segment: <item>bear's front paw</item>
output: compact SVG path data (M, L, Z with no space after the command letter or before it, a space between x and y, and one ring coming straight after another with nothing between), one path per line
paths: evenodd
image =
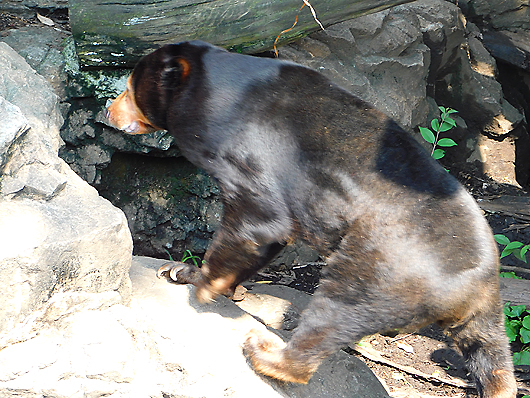
M201 273L199 268L193 265L181 262L168 262L159 268L157 272L157 277L160 278L163 274L167 274L170 279L178 283L185 284L196 284L199 280L201 276Z

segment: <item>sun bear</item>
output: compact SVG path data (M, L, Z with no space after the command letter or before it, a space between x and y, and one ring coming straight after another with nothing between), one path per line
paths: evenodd
M412 329L436 322L446 329L461 350L482 398L514 398L517 390L508 343L505 333L499 293L497 248L490 229L473 199L412 137L387 116L311 69L290 62L231 53L206 43L196 41L164 46L141 59L128 79L127 88L105 111L111 125L130 134L142 134L165 128L175 139L185 158L217 179L224 207L222 222L206 254L202 269L173 262L159 269L159 274L168 272L173 280L195 284L198 300L205 302L234 291L235 287L262 267L288 243L301 238L325 256L327 263L317 290L289 343L273 341L253 331L242 346L257 372L285 381L306 383L325 357L363 336L393 329Z

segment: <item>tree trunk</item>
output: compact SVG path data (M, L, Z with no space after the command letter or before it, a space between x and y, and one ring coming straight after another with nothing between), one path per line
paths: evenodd
M164 44L196 39L204 40L236 52L253 53L271 49L276 38L281 32L291 27L300 8L304 4L303 0L205 0L201 1L183 0L121 0L110 2L106 0L70 0L69 10L71 26L82 66L111 66L130 67L143 55ZM325 26L408 2L413 0L309 0L320 22ZM300 11L297 25L291 30L281 35L278 44L289 42L304 36L320 28L307 6Z

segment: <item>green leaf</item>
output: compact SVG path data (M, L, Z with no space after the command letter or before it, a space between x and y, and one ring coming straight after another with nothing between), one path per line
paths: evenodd
M446 110L446 108L442 106L438 106L438 109L443 113L445 113L451 108L447 108Z
M448 114L457 113L459 112L455 110L450 108L447 108L447 112L446 113Z
M519 332L520 334L520 338L522 343L525 344L530 343L530 330L526 328L522 327Z
M517 305L513 306L506 306L505 309L505 315L512 317L520 317L526 310L526 305Z
M185 261L190 260L192 261L194 265L198 267L199 265L197 261L197 260L201 260L199 256L192 255L194 254L188 249L184 252L183 258L182 256L181 262L187 262Z
M523 319L522 322L522 326L530 331L530 315L526 315Z
M435 140L435 135L427 128L423 127L419 127L420 132L424 140L428 142L429 143L434 144Z
M506 248L501 252L500 259L501 259L510 255L515 249L506 249Z
M431 122L431 126L434 131L437 132L438 132L439 128L440 128L439 121L437 119L433 119Z
M522 247L520 252L519 253L521 256L521 260L523 260L526 264L526 252L530 249L530 245L527 245Z
M506 334L510 342L513 342L517 340L518 334L519 329L514 325L513 325L508 322L505 323L505 328Z
M507 245L506 246L502 252L500 258L503 258L511 254L517 249L524 245L520 242L516 241L513 242L511 242Z
M447 116L446 117L444 120L444 123L447 123L453 126L454 127L456 127L456 123L451 117Z
M164 248L165 252L168 254L169 258L170 261L174 261L173 258L168 250Z
M441 132L445 132L452 129L454 126L449 123L448 124L445 120L440 127L439 131Z
M514 242L510 242L506 247L508 249L514 249L519 248L524 245L523 244L523 243L516 241L512 241Z
M521 250L514 250L514 252L513 253L516 258L526 263L526 256L523 254L521 252L522 248Z
M455 141L449 138L441 138L437 143L438 146L445 147L449 147L456 146L457 144Z
M530 365L530 352L526 351L520 351L522 352L514 353L513 357L513 361L514 365Z
M501 244L502 245L508 245L510 242L509 238L501 234L495 234L494 237L497 243Z
M432 157L437 160L443 158L445 155L445 151L440 149L437 149L433 152Z
M501 272L500 271L499 276L503 278L520 279L524 279L523 278L516 275L515 272L511 271L512 272Z

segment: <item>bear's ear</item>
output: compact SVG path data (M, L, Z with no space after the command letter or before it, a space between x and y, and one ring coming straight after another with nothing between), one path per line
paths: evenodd
M191 68L190 64L185 58L181 57L177 57L166 54L163 60L163 67L160 73L160 81L163 87L172 87L176 83L180 83L184 82L189 75Z

